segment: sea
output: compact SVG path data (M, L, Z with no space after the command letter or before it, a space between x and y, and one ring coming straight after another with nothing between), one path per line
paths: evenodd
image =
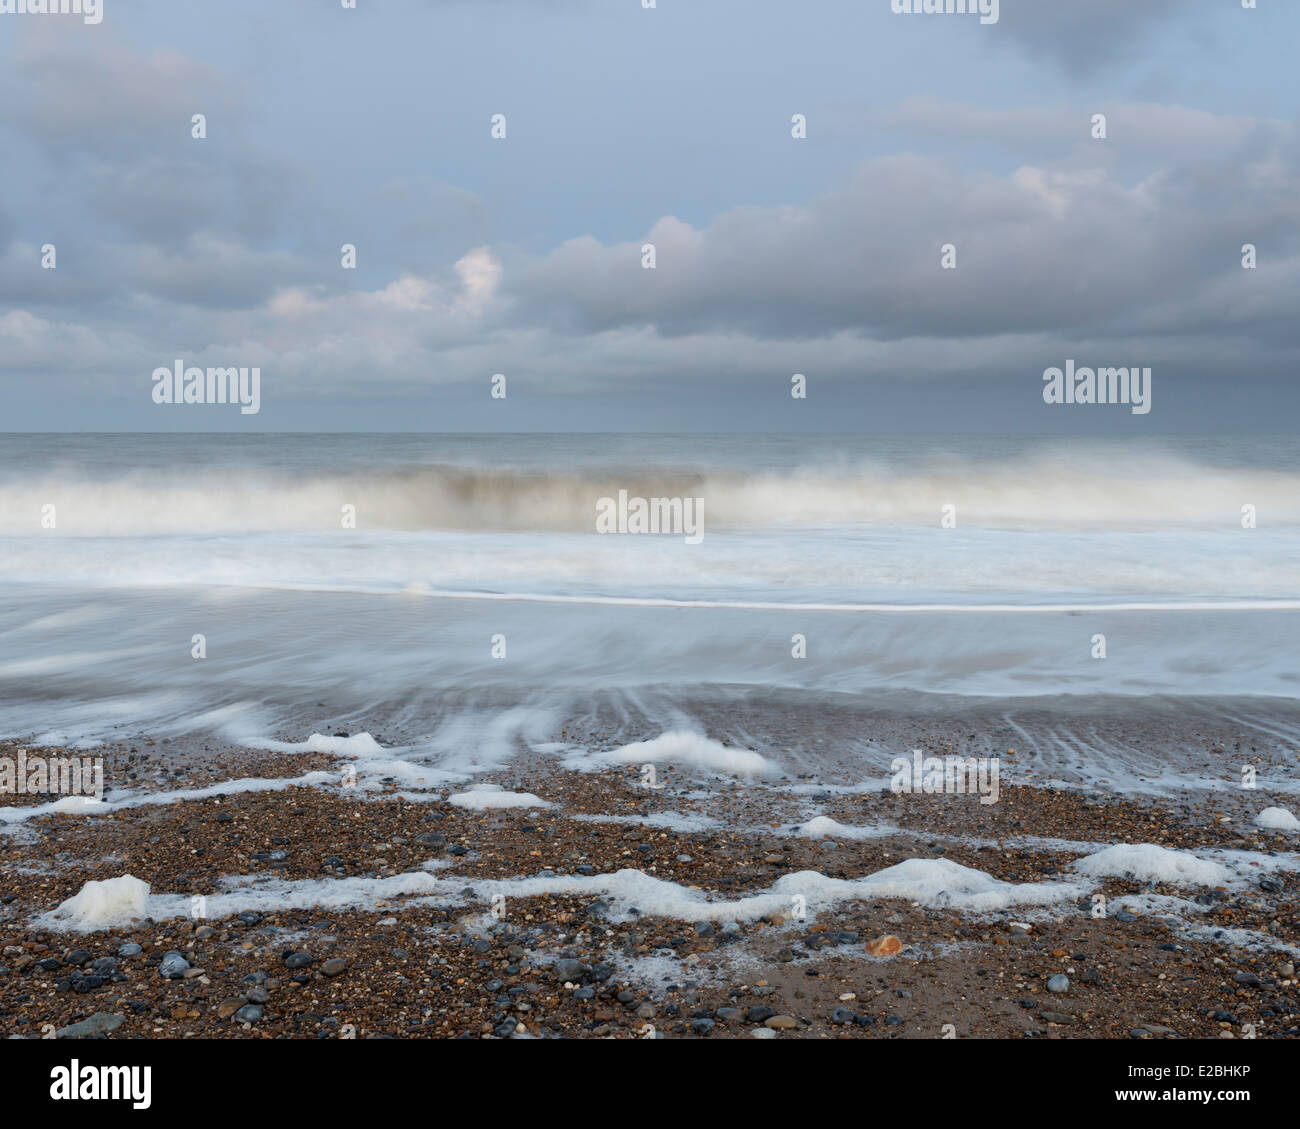
M758 753L792 772L876 770L927 732L951 733L970 752L995 752L1012 740L1045 781L1133 790L1223 786L1225 768L1204 754L1215 741L1247 739L1280 763L1300 749L1300 439L1266 435L1091 439L997 436L497 434L0 434L0 739L84 748L143 737L291 745L316 734L369 732L422 765L472 777L525 752L605 748L684 731ZM600 511L620 498L688 502L698 533L601 531Z

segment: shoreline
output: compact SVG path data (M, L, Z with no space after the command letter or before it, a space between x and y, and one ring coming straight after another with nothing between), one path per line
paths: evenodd
M935 1038L1067 1038L1300 1038L1300 914L1292 865L1297 836L1246 822L1265 796L1211 793L1133 799L1005 781L998 804L980 805L977 796L903 795L812 781L701 782L675 766L661 766L661 790L645 790L633 765L574 772L538 756L432 793L410 793L399 780L367 777L351 791L334 781L365 761L323 752L284 754L221 747L172 763L167 745L143 742L101 750L115 778L181 791L239 778L286 782L315 771L331 782L114 808L94 815L46 814L0 828L0 1035L35 1038L95 1019L116 1038L548 1037L732 1037ZM83 932L57 931L37 920L93 881L129 875L149 883L152 904L178 908L177 917ZM1104 874L1082 881L1078 861L1113 843L1145 844L1232 870L1227 881L1175 881ZM921 877L954 876L951 905L917 890L899 895L869 884L906 860L921 860ZM1093 897L1146 900L1147 910L1093 917ZM481 789L488 782L550 806L467 807L508 802ZM1072 881L1080 889L1038 904L1014 901ZM158 972L165 953L181 953L188 967L171 980ZM196 920L184 915L188 898L205 897L215 912ZM775 905L807 888L807 918ZM710 904L765 910L717 921ZM870 945L897 936L898 955L872 956ZM1012 904L981 912L979 898L1011 898ZM822 821L801 833L811 800ZM964 895L967 870L984 876ZM1198 908L1171 913L1168 898Z

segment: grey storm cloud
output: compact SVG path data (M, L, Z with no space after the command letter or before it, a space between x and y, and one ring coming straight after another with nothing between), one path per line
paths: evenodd
M849 330L884 339L1057 331L1126 332L1141 321L1159 322L1164 332L1200 332L1200 317L1180 319L1171 311L1220 285L1244 299L1233 306L1242 325L1261 324L1283 312L1255 289L1266 286L1265 277L1241 271L1240 248L1247 241L1263 242L1296 282L1295 227L1300 218L1300 170L1294 128L1280 123L1223 130L1207 115L1191 114L1186 122L1163 108L1115 107L1115 129L1153 115L1159 125L1134 125L1141 132L1181 126L1181 156L1155 174L1127 178L1123 170L1068 160L1044 167L1024 166L1002 176L922 156L882 157L861 167L846 186L800 206L735 208L699 230L669 216L644 236L656 249L656 270L641 269L641 240L606 246L589 237L571 240L540 260L519 265L506 279L523 318L580 333L649 324L667 335L730 329L761 337L812 336ZM958 269L940 270L940 247L955 245Z
M54 157L89 156L119 162L156 153L161 137L175 136L178 146L188 138L190 116L199 106L215 117L242 114L241 100L231 82L216 69L169 48L140 52L107 36L75 37L53 23L31 20L19 25L0 77L0 123L28 136Z
M1141 50L1148 36L1163 23L1175 17L1195 17L1198 0L1000 0L999 31L1033 55L1048 57L1081 72L1095 71L1118 59L1128 59Z
M804 149L778 131L781 172L768 151L736 152L742 171L721 190L692 194L689 163L676 184L647 192L621 162L646 143L611 119L596 182L566 161L586 141L557 121L512 116L512 141L499 147L437 102L389 135L364 100L383 75L358 73L347 84L352 126L377 135L336 142L327 86L302 103L297 80L216 68L171 47L142 46L105 34L65 36L33 23L16 27L0 76L0 144L13 143L19 185L0 199L0 381L31 394L82 387L135 403L152 368L182 355L191 364L261 365L284 403L417 399L432 390L478 389L487 375L506 371L521 399L726 390L759 384L779 400L791 372L841 384L845 397L929 398L943 382L977 374L1018 388L1069 354L1164 366L1170 382L1246 372L1262 387L1281 387L1300 361L1293 299L1300 286L1300 135L1294 122L1241 108L1142 101L1110 79L1076 95L1074 83L983 92L984 50L960 55L967 83L947 83L948 59L912 86L872 100L833 86L808 106L815 127L842 113L841 128L813 130ZM1047 62L1034 75L1086 69L1155 41L1187 4L1003 0L1000 25L979 31ZM697 150L713 144L719 126L693 102L674 103L668 67L659 110ZM588 0L494 0L493 19L526 2L577 32ZM407 10L458 8L457 23L475 12L461 0L408 0ZM58 271L39 270L39 247L48 238L59 243ZM340 270L340 243L357 242L360 269ZM208 113L209 139L190 140L190 114ZM405 100L426 80L400 80L384 97ZM1108 114L1108 140L1090 138L1091 113ZM1258 245L1259 269L1241 270L1242 244ZM935 21L920 39L939 43L953 25ZM956 245L957 270L941 269L941 247ZM656 245L656 270L641 269L643 243ZM878 27L895 27L882 0Z
M116 230L132 239L177 248L196 232L217 230L259 241L273 235L286 219L283 185L303 176L293 160L247 140L248 107L232 80L216 69L169 48L141 52L105 36L77 37L39 21L21 25L5 68L0 71L0 124L26 138L56 174L53 191L97 221L99 238ZM197 112L208 118L208 137L201 142L191 138L191 120Z

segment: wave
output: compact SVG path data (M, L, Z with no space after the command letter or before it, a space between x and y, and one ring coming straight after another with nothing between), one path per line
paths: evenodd
M33 474L8 469L0 477L0 536L44 536L40 518L53 505L61 533L107 536L338 530L353 506L357 529L590 532L599 500L626 491L631 498L703 498L708 528L755 528L938 525L945 506L954 507L959 526L998 528L1143 528L1181 526L1240 527L1244 505L1254 507L1262 526L1300 526L1300 474L1291 471L1207 465L1167 454L1111 454L1103 456L1030 454L998 460L938 459L904 469L869 459L842 466L809 465L788 470L664 468L555 470L439 465L359 473L320 465L294 470L180 465L105 475L79 470Z

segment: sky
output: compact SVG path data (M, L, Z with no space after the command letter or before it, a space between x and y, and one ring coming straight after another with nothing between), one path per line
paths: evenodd
M0 6L0 431L814 431L1114 434L1291 431L1300 403L1300 147L1298 143L1300 3L1282 0L1001 0L996 24L968 14L895 14L889 0L656 0L355 0L240 0L183 6L171 0L103 0L103 18L6 12ZM1044 373L1067 364L1151 368L1151 409L1043 402ZM176 365L259 368L261 409L155 403L153 372ZM1256 246L1256 267L1243 269L1243 245ZM806 397L791 396L793 374L805 376ZM343 245L356 247L356 269L343 267Z

